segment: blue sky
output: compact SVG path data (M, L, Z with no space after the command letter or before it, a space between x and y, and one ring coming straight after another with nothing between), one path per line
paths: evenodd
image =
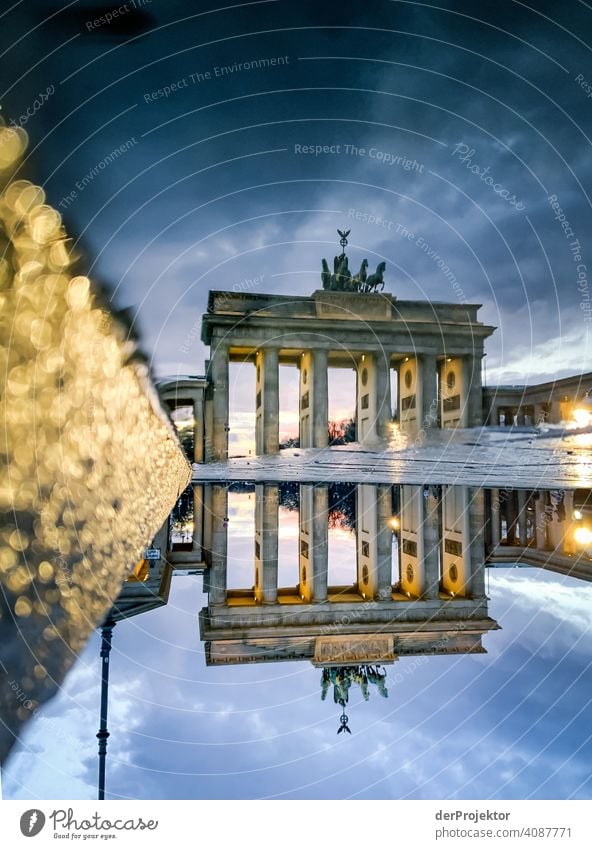
M111 665L110 737L108 763L108 793L114 798L518 798L589 798L592 791L590 697L592 586L575 580L532 569L497 569L489 573L490 614L503 628L484 637L488 655L403 658L388 669L388 701L373 693L366 704L354 693L347 708L354 734L348 739L337 738L338 711L331 701L320 702L320 673L307 662L206 668L196 615L205 603L199 576L175 577L168 607L116 625ZM59 694L25 730L21 744L3 774L4 798L93 798L95 790L99 684L98 638L95 634ZM237 587L252 570L252 528L245 511L236 507L230 511L229 565ZM296 561L295 515L281 509L283 580L288 582ZM332 539L330 551L336 581L353 567L353 536L341 532Z

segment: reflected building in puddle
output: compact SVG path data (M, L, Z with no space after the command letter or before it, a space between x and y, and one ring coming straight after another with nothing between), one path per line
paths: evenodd
M502 566L515 565L536 567L588 581L592 581L592 492L587 489L565 490L504 490L492 489L487 492L487 506L490 520L487 538L487 558L489 566Z
M321 484L300 485L298 527L298 583L294 586L278 586L278 552L280 487L261 484L255 488L254 570L251 587L228 586L228 487L212 484L209 497L211 515L204 527L205 558L210 564L203 577L209 605L200 612L200 629L208 665L305 660L324 668L393 663L401 656L484 652L482 636L499 626L489 616L484 583L485 507L483 490L463 487L444 487L359 485L355 491L356 576L351 585L331 585L329 581L329 487Z

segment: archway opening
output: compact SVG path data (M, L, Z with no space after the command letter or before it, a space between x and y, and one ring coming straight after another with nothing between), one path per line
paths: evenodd
M228 449L229 457L243 457L255 454L256 374L253 362L230 362L229 367L229 435Z
M355 416L356 402L356 372L351 368L340 368L330 367L328 371L328 424L329 444L344 444L356 440Z

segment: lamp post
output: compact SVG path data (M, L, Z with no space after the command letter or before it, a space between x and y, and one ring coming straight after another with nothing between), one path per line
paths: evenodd
M98 744L99 769L98 784L98 800L105 800L105 774L108 733L107 724L108 700L109 670L109 657L112 645L112 632L116 623L110 615L103 624L101 631L101 648L100 653L101 661L101 693L100 716L100 727L97 734Z

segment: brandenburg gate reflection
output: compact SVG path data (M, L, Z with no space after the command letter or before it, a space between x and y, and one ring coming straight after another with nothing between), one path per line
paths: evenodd
M200 614L200 633L208 665L307 660L324 669L363 667L394 663L399 657L423 654L442 655L483 652L482 635L499 627L489 616L484 583L485 509L483 490L463 487L357 485L354 514L356 557L355 580L349 585L332 585L329 581L329 486L320 484L299 485L298 500L298 582L293 586L278 585L278 541L280 530L280 487L276 484L256 485L254 503L254 567L251 587L228 586L229 491L226 485L214 484L204 494L204 507L211 514L204 526L204 585L209 601Z

